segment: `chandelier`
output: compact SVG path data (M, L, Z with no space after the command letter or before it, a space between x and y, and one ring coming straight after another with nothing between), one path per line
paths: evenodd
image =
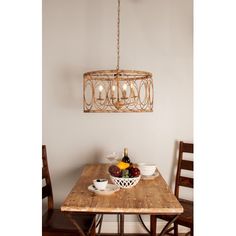
M83 86L83 100L84 112L153 112L153 85L152 74L148 72L135 70L121 70L119 65L120 63L120 0L118 0L117 33L117 64L116 69L110 70L101 70L84 73Z

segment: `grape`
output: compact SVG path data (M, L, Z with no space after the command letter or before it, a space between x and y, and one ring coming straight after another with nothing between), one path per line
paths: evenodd
M122 177L125 178L129 178L129 170L127 169L123 170L122 171Z

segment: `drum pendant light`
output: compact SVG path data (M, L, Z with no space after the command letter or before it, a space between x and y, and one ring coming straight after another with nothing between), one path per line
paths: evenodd
M149 72L134 70L121 70L120 67L120 0L116 0L118 1L117 18L117 64L116 69L110 70L105 70L93 71L84 73L83 86L83 102L84 112L92 112L96 113L101 112L153 112L153 85L152 74Z

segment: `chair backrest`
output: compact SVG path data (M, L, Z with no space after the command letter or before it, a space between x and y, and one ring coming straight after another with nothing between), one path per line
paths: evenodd
M180 186L191 188L193 188L193 178L184 176L182 175L181 170L186 170L194 172L193 171L193 161L184 159L184 153L191 153L193 154L194 145L191 143L185 143L181 141L179 145L179 153L177 171L176 176L175 191L175 195L178 199L179 197L179 190Z
M42 169L42 179L45 179L46 186L45 184L42 188L42 199L46 198L47 196L48 200L48 209L53 209L53 197L51 181L49 171L47 158L47 154L46 145L42 145L42 160L43 164Z

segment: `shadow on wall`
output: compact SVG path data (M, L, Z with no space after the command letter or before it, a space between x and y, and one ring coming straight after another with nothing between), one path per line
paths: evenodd
M55 207L59 209L60 205L67 195L71 190L80 176L82 172L83 168L85 164L100 163L104 163L104 160L103 153L102 149L97 148L92 150L89 154L88 152L84 155L80 153L79 155L75 155L75 156L74 160L71 160L72 166L71 165L57 170L53 172L53 171L50 172L53 190ZM77 161L79 157L80 161L78 163Z
M178 161L178 157L179 141L177 140L175 140L173 151L172 165L170 174L170 178L169 178L170 180L169 185L172 190L173 191L174 191L175 183L176 173Z
M101 163L105 163L104 152L105 151L101 148L99 147L95 147L90 150L91 151L85 150L85 153L81 153L80 156L80 163L81 165L90 164Z
M86 152L85 154L81 153L77 155L76 154L76 160L73 161L71 162L75 163L74 165L67 168L64 168L59 172L60 174L56 176L54 174L54 183L55 185L59 184L63 186L64 184L68 184L68 182L72 182L73 184L75 183L71 180L77 180L81 174L82 172L82 170L85 164L104 163L104 153L102 149L100 148L95 148L90 151L91 152ZM79 164L76 164L76 161L77 160L80 159Z

